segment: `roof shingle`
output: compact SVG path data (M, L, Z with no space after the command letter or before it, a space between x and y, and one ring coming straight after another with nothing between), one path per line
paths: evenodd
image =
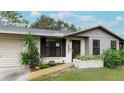
M67 31L63 31L57 30L59 31L51 30L41 29L31 28L17 27L3 26L0 25L0 33L15 34L20 34L25 35L29 32L31 32L35 35L40 36L46 36L57 37L61 37L75 35L76 34L85 32L93 29L100 28L105 30L109 33L117 38L122 39L120 40L124 40L122 37L114 33L102 26L101 25L99 26L94 27L90 28L80 31L73 32Z

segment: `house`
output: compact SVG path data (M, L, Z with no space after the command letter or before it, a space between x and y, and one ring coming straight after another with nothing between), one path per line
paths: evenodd
M23 51L24 43L24 38L27 34L27 33L31 31L37 38L36 38L38 49L39 47L39 52L43 61L45 62L49 62L51 60L55 60L56 62L60 62L71 63L73 58L77 56L76 55L80 54L83 55L97 55L101 54L104 50L109 48L116 49L123 48L123 38L115 34L104 27L102 26L98 26L90 28L80 31L73 32L63 31L55 31L42 29L26 28L16 27L0 26L0 68L11 67L18 67L20 66L19 59L20 52Z

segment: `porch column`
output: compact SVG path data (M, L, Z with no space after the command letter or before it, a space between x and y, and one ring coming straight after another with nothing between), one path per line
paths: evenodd
M71 39L67 38L66 39L66 58L65 62L67 63L71 63L72 61L72 43Z
M41 49L40 50L41 46L40 42L41 43L40 41L41 37L38 37L36 40L36 42L38 49L39 54Z

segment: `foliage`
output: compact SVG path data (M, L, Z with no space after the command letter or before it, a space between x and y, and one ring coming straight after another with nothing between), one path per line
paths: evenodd
M38 18L37 19L35 22L31 24L31 27L34 28L46 29L55 30L63 30L76 31L77 29L74 24L71 24L71 25L66 22L65 22L61 20L60 19L56 21L55 19L48 17L44 15L43 15Z
M71 24L69 28L70 31L76 31L77 29L74 24Z
M20 61L22 65L26 65L29 64L29 56L27 52L22 52L20 56Z
M48 65L53 66L57 65L56 64L55 61L49 61Z
M29 33L25 39L25 46L29 55L31 61L32 60L35 62L39 62L40 60L40 56L38 51L38 47L36 46L36 42L34 37L32 35L30 31Z
M124 49L120 49L122 50L119 50L119 53L121 57L121 64L124 65Z
M87 56L82 55L78 55L77 54L76 59L83 60L98 60L103 58L99 55L92 55L94 56L90 55L85 55Z
M104 66L110 68L115 68L117 66L124 65L124 49L119 50L107 49L108 50L104 51L105 52L101 55L86 56L80 55L82 56L78 55L76 58L76 59L83 60L96 60L103 59L104 63Z
M109 49L105 51L103 55L104 57L103 56L104 60L104 66L110 68L115 68L117 66L124 64L124 58L123 57L124 55L121 54L124 54L124 50L117 50Z
M40 56L38 51L38 47L36 46L36 42L34 37L31 33L30 31L29 33L26 37L24 41L25 41L25 46L24 47L26 48L24 52L20 54L22 55L21 56L20 59L22 60L20 60L22 64L26 64L24 65L30 64L30 66L33 70L35 68L36 64L38 64L40 61Z
M26 27L28 25L28 21L21 15L22 14L16 11L0 11L0 22L3 26L5 23L12 25L14 23L16 26L16 23L21 23L25 25Z
M42 64L40 63L36 65L41 69L44 69L49 67L49 65L47 64Z

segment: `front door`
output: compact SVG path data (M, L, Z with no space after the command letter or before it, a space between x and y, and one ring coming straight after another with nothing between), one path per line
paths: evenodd
M80 54L80 40L72 40L72 58L74 58L78 55Z

